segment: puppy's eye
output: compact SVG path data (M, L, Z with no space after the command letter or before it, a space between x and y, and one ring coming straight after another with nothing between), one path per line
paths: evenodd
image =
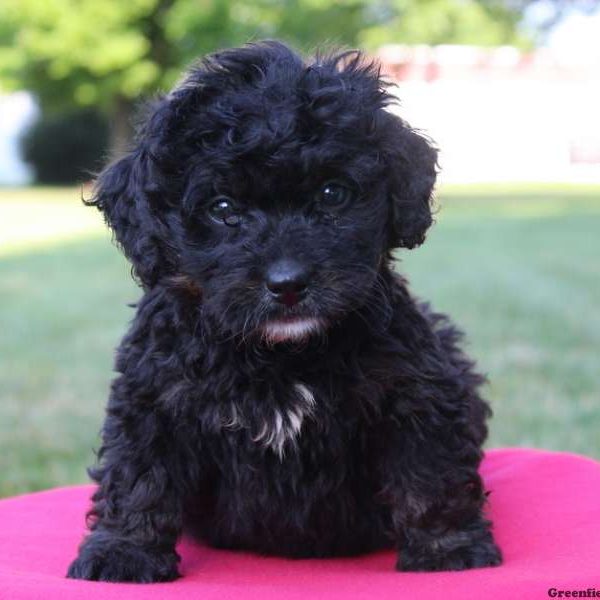
M213 200L213 201L208 208L208 212L211 218L216 222L221 224L225 224L229 226L235 226L239 225L241 218L239 210L237 209L233 200L225 196L220 196Z
M316 194L316 201L323 209L338 209L347 205L354 198L354 192L348 187L342 184L335 182L326 182Z

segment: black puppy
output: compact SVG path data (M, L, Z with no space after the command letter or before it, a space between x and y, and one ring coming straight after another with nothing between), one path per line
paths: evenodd
M90 471L98 486L89 515L90 531L68 573L69 577L113 581L168 581L178 576L175 542L184 530L214 546L294 557L349 555L397 545L400 570L454 570L500 564L500 556L482 512L486 497L478 471L489 409L476 390L483 380L457 346L461 336L447 320L411 298L405 281L392 271L391 249L420 245L432 220L430 202L436 174L436 150L401 120L384 109L393 101L375 66L355 52L319 57L309 64L279 42L264 42L213 54L201 62L170 94L159 100L140 131L135 149L101 173L92 203L102 210L144 290L135 318L120 347L97 466Z

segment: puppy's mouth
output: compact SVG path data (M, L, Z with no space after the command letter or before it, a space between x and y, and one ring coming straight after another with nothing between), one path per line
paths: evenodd
M270 319L261 325L260 330L262 338L267 344L271 345L284 342L292 342L297 343L306 341L310 337L322 332L326 325L324 320L316 317L288 316Z

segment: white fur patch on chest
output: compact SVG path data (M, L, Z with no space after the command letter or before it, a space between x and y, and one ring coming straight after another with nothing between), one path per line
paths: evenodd
M281 459L284 455L287 443L294 443L300 433L304 420L312 414L315 404L314 395L306 385L301 383L295 383L293 387L297 400L289 407L283 411L275 409L272 418L265 420L260 427L259 432L252 437L253 441L271 448Z

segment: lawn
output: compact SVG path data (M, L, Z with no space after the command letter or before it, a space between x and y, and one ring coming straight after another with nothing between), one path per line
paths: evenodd
M485 392L495 411L488 447L522 445L580 452L600 458L600 190L600 186L560 186L516 185L510 186L447 187L440 195L441 210L427 243L420 249L399 254L398 269L410 276L414 292L450 314L468 333L469 350L491 381ZM0 497L53 486L86 481L85 468L93 459L111 374L113 350L133 313L126 303L135 301L139 293L129 276L129 267L111 244L98 212L80 206L79 190L68 189L0 190Z

